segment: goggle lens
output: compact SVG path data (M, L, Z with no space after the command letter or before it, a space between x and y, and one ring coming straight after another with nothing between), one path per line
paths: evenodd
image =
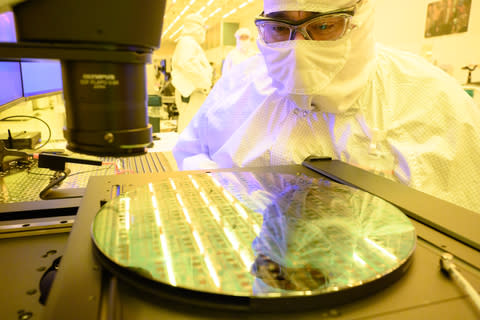
M341 16L331 16L321 17L316 20L311 21L305 28L310 37L314 40L337 40L343 36L347 28L348 22L350 17L343 15Z
M317 17L298 26L291 25L286 23L271 20L267 21L258 21L257 25L264 41L270 43L291 40L293 33L300 32L309 40L326 41L332 41L337 40L343 36L347 30L351 16L344 14L337 14Z

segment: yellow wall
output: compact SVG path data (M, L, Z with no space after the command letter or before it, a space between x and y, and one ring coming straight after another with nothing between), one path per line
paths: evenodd
M469 64L478 64L479 68L474 72L472 81L480 81L480 0L472 0L468 31L464 33L460 33L429 38L424 37L428 4L435 0L376 0L377 4L375 17L376 21L375 36L379 42L425 56L426 51L431 51L433 60L441 67L447 70L462 84L466 82L468 73L460 68Z
M472 0L468 32L428 38L424 38L427 8L428 4L438 0L369 0L376 2L376 18L375 35L378 41L387 45L425 56L427 51L431 51L433 61L457 79L459 83L465 83L468 73L460 68L469 64L480 64L480 0ZM241 27L246 27L254 31L253 19L262 9L262 1L255 1L244 13L240 20L231 22L239 22ZM210 61L217 63L233 48L226 46L207 50L207 55ZM156 53L160 56L167 57L173 53L174 43L164 43ZM480 67L474 72L472 81L480 81Z

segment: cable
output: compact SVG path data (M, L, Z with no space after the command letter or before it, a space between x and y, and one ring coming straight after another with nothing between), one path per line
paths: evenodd
M463 276L458 270L456 266L453 262L454 256L448 253L443 253L440 260L441 271L446 275L453 279L456 284L469 296L475 308L480 312L480 295L470 283Z
M108 170L112 168L115 165L111 164L107 167L105 167L97 169L88 170L80 171L70 174L69 177L76 175L87 173L98 171L104 170Z
M33 149L33 150L37 150L43 147L47 144L48 144L51 138L52 134L51 129L47 122L38 117L26 115L16 115L12 116L8 116L4 118L0 119L0 121L7 121L8 119L17 118L29 118L38 120L44 123L46 126L48 130L48 137L46 142L38 147Z
M54 174L49 174L39 173L33 172L29 170L27 170L27 174L30 175L40 176L44 177L53 178L54 176ZM47 179L38 179L36 180L42 181L49 180Z
M48 200L49 198L49 194L51 191L51 189L57 185L59 185L62 181L66 179L71 170L67 169L66 169L62 171L56 171L55 175L53 177L48 185L40 192L39 197L43 200Z

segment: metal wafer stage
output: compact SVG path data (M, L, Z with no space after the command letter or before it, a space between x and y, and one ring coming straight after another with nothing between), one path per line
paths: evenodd
M334 317L338 319L364 319L451 318L476 319L478 315L467 297L440 272L440 259L446 250L454 256L453 262L475 289L480 286L480 256L478 252L478 235L474 232L480 221L477 214L411 190L396 189L396 183L376 179L361 170L336 161L308 161L302 166L289 166L106 176L97 176L90 179L43 313L43 319L234 319L262 319L303 320ZM393 190L403 193L392 205L385 194ZM455 221L444 224L442 206L455 216ZM367 191L370 186L379 187L383 199Z

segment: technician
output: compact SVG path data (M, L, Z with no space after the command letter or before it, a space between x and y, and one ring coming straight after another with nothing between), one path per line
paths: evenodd
M175 100L179 114L177 132L182 132L196 113L206 98L211 87L213 71L207 59L204 51L200 45L205 41L206 32L204 26L204 18L198 14L192 14L185 17L184 26L172 57L172 83L175 88Z
M248 28L239 28L235 33L236 43L236 47L228 53L223 64L222 71L222 75L228 72L233 66L238 64L242 62L252 56L256 55L259 51L254 48L252 41L252 37L251 32Z
M453 78L417 56L376 44L373 34L374 0L264 0L264 13L255 19L261 37L257 43L262 54L246 61L242 67L243 73L231 73L221 78L188 128L181 134L173 152L180 169L247 167L298 164L311 155L328 156L382 175L416 189L480 213L480 110Z

